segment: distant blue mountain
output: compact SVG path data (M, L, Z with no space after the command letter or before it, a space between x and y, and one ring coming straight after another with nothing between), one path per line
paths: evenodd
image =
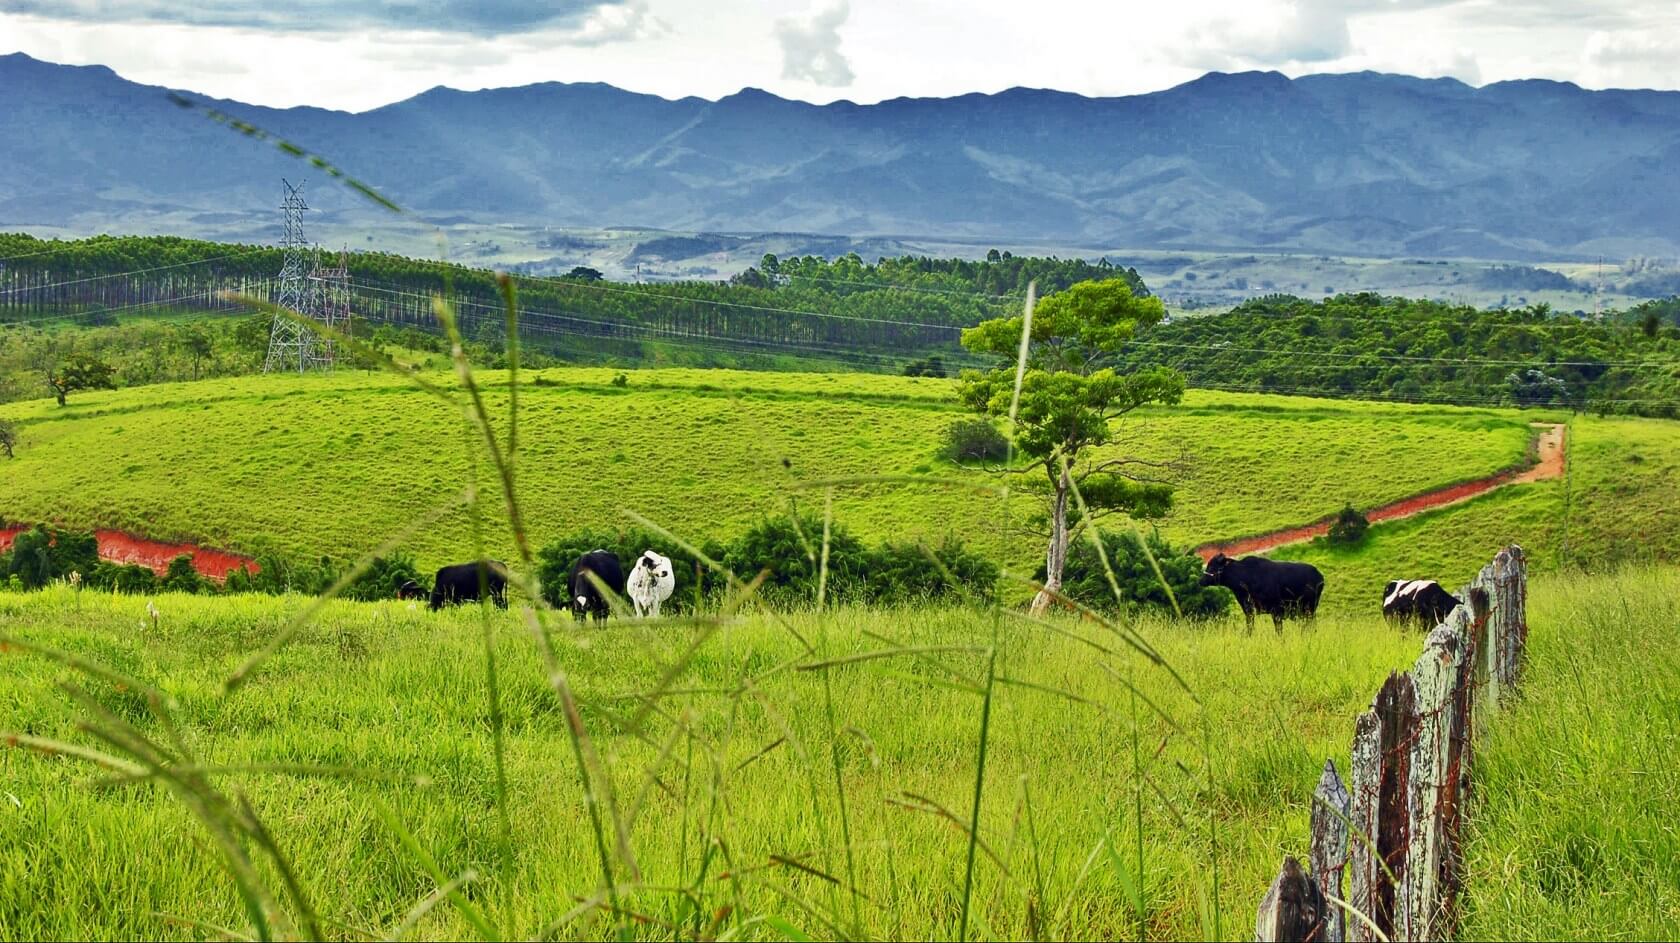
M472 92L439 88L366 113L206 102L326 155L397 202L427 216L559 226L642 226L684 231L787 231L1141 247L1292 249L1359 254L1529 258L1680 253L1680 92L1584 90L1567 82L1519 81L1484 86L1373 73L1288 78L1277 73L1213 74L1159 93L1109 99L1018 87L998 94L817 106L749 89L719 100L669 100L598 84L546 84ZM126 81L106 68L57 66L19 54L0 57L0 222L88 229L129 213L178 214L185 220L272 213L277 175L308 173L297 161L171 104L163 90ZM354 197L315 186L311 199L328 212L348 208Z

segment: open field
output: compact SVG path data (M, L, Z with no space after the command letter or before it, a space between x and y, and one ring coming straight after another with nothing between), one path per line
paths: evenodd
M964 835L925 803L962 813L972 794L981 698L959 686L985 670L978 654L952 649L989 643L990 615L964 610L862 610L791 617L817 651L806 655L788 630L760 617L727 626L706 640L643 729L628 718L699 630L674 624L553 633L617 792L619 811L645 798L628 836L644 882L620 906L645 918L636 935L666 938L695 918L672 887L691 888L701 910L744 937L827 936L857 926L869 936L947 937L955 933L963 873ZM384 801L446 875L477 872L467 896L506 934L603 937L610 926L587 912L552 926L599 886L600 874L560 710L525 632L509 614L491 613L505 723L511 857L502 860L480 615L469 609L433 616L398 603L334 605L231 696L220 683L304 604L302 598L162 596L157 630L146 625L143 600L60 590L0 597L0 615L12 637L88 656L162 689L175 703L181 738L203 765L310 764L358 769L364 776L226 775L217 780L250 796L332 936L386 932L436 886L376 810ZM1059 620L1060 635L1010 618L1003 623L997 694L981 834L994 856L979 861L972 926L989 937L1126 938L1139 932L1129 890L1139 854L1132 718L1137 710L1139 761L1149 777L1142 798L1143 914L1150 937L1199 938L1213 933L1216 864L1219 937L1247 938L1256 901L1284 853L1304 852L1307 805L1324 756L1345 757L1353 718L1389 671L1411 664L1420 641L1369 618L1324 617L1315 632L1243 635L1238 623L1196 630L1151 620L1136 624L1200 698L1201 709L1161 671L1130 655L1100 655L1078 638L1114 646L1109 629ZM1663 823L1680 787L1672 630L1679 582L1671 569L1535 583L1530 605L1533 665L1524 703L1499 719L1484 749L1470 856L1470 938L1617 933L1663 939L1680 931L1680 904L1668 868L1677 850ZM106 787L88 764L0 750L0 938L199 937L205 926L247 927L237 896L199 826L160 786ZM77 709L55 684L68 670L13 647L0 680L0 729L98 746L76 730ZM151 736L164 735L135 694L92 683L97 701ZM413 927L422 939L476 935L458 909L440 904ZM927 655L846 663L819 672L786 669L884 648L886 638ZM1128 676L1183 732L1126 694ZM1580 679L1585 657L1628 685ZM839 795L854 854L845 856ZM701 864L707 845L729 857Z
M450 409L398 377L342 373L328 378L254 377L78 395L66 409L41 400L0 407L19 426L23 444L0 484L0 507L8 518L109 527L247 552L271 548L298 555L356 556L458 494L469 474L463 423ZM950 381L865 375L791 375L683 370L630 371L626 387L612 387L610 369L542 370L521 392L520 494L536 540L623 520L622 509L635 510L683 535L724 537L796 496L819 503L822 495L795 487L834 478L913 474L983 483L993 478L938 458L943 428L964 415L950 397ZM1184 545L1256 533L1319 518L1350 502L1363 507L1505 469L1524 458L1532 413L1192 392L1183 408L1145 412L1126 424L1118 448L1154 458L1189 460L1176 508L1161 528ZM1006 560L1032 561L1038 545L1023 534L1000 546L996 503L954 487L874 483L844 488L836 498L836 517L863 537L958 534ZM424 564L437 565L471 553L467 526L459 514L417 534L411 544ZM506 414L504 375L484 374L492 414ZM1033 507L1022 497L1017 520Z
M1323 604L1336 611L1367 611L1376 605L1382 585L1389 579L1429 577L1455 589L1469 580L1485 561L1486 549L1514 542L1526 547L1535 570L1602 568L1612 564L1680 560L1680 424L1659 420L1634 420L1579 416L1570 421L1566 478L1504 488L1467 503L1372 527L1365 543L1353 548L1330 547L1322 541L1282 548L1271 556L1309 561L1325 572L1328 587Z

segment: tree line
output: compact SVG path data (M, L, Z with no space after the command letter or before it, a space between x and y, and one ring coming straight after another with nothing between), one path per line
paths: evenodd
M1674 417L1680 412L1680 303L1653 302L1595 320L1557 313L1544 304L1519 309L1489 310L1434 301L1359 293L1314 300L1279 294L1250 300L1221 315L1174 319L1127 343L1117 362L1124 371L1165 365L1180 370L1191 386L1347 398L1519 406L1549 406L1605 412Z

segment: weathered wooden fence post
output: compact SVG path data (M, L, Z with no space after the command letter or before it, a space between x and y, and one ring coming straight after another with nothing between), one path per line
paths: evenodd
M1458 896L1463 883L1463 809L1471 785L1472 739L1483 720L1520 679L1526 643L1526 561L1520 546L1502 550L1463 592L1464 602L1429 634L1424 649L1410 673L1391 674L1355 725L1348 792L1343 786L1332 761L1328 761L1314 796L1309 875L1292 856L1262 902L1256 925L1256 940L1372 941L1382 937L1399 942L1449 938L1456 926ZM1330 898L1341 898L1358 914L1350 914ZM1343 865L1348 873L1346 897L1341 896Z
M1332 760L1327 759L1314 799L1310 830L1309 865L1312 878L1317 885L1324 903L1323 933L1315 938L1326 943L1344 943L1345 916L1342 902L1348 899L1341 880L1348 858L1350 798Z
M1277 941L1281 943L1305 943L1322 939L1324 909L1325 905L1317 884L1304 872L1296 858L1287 856L1279 875L1263 899L1258 910L1255 937L1256 941Z

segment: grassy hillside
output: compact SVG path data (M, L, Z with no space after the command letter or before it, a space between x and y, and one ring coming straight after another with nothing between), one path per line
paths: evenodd
M1322 541L1280 549L1272 557L1310 561L1325 571L1328 588L1323 604L1339 611L1355 611L1377 606L1383 584L1391 578L1434 578L1455 589L1467 582L1484 563L1488 550L1514 542L1524 545L1537 569L1601 569L1615 564L1680 560L1680 424L1673 421L1580 417L1570 420L1566 479L1505 488L1464 504L1373 527L1363 545L1352 548L1330 547Z
M324 377L261 376L78 395L66 409L44 400L0 406L19 425L22 446L0 482L0 512L9 518L128 529L150 537L195 540L229 549L348 556L363 552L459 493L470 473L459 414L399 378L359 373ZM939 460L942 429L962 415L950 397L950 381L863 375L785 375L683 370L632 371L621 388L607 369L555 369L540 372L522 391L520 492L536 540L622 519L621 509L636 510L684 535L729 534L796 495L795 484L848 476L923 475L986 482L992 478ZM1161 526L1172 538L1188 544L1255 533L1323 517L1349 502L1361 507L1492 472L1521 461L1529 434L1526 413L1192 392L1183 408L1146 413L1126 425L1120 448L1151 457L1189 460L1176 510ZM836 501L837 517L864 537L954 532L1017 561L1035 558L1037 543L1022 535L1000 548L996 503L955 487L876 483L844 489ZM411 543L425 565L460 559L472 552L469 529L459 513L418 534ZM492 412L506 413L505 375L485 373ZM1031 510L1024 497L1017 520Z

